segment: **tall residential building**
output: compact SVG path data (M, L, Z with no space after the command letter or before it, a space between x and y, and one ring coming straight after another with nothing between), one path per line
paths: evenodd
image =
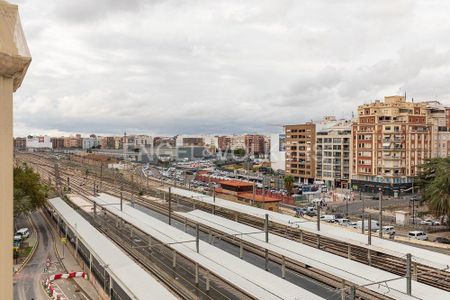
M95 137L90 136L89 138L82 138L82 149L88 150L87 149L97 148L98 147L100 143L99 139L94 136Z
M64 137L64 148L81 148L82 146L82 140L80 135L76 135L78 136L73 137L75 136Z
M316 155L316 179L324 182L329 187L336 188L348 188L350 181L350 170L351 132L352 124L350 120L338 120L334 117L326 117L323 121L317 124Z
M286 156L285 147L285 134L283 133L281 134L272 134L270 138L270 158L271 168L276 171L279 170L285 171L285 154Z
M14 139L14 149L17 150L25 150L26 148L26 138L18 137Z
M153 139L151 136L145 135L136 135L134 139L134 147L137 148L144 147L149 147L153 145Z
M173 137L154 137L153 142L154 147L158 147L168 145L166 146L175 147L176 145L176 139Z
M51 138L51 140L53 149L64 149L65 147L65 142L64 144L65 138L63 137L55 137Z
M265 136L263 135L252 134L248 134L244 136L244 142L245 148L244 148L247 154L256 156L265 154L266 153L265 144L266 146L265 140Z
M295 180L301 183L313 183L316 175L315 146L316 148L316 125L311 122L310 123L294 125L285 125L286 145L286 154L285 171L286 175L293 176Z
M384 102L377 100L372 103L359 106L357 120L352 126L352 178L351 183L353 188L372 191L376 191L381 187L386 194L412 187L413 177L417 174L418 167L426 159L431 157L432 140L431 135L432 127L427 121L427 104L421 103L407 102L404 96L385 97Z
M428 101L424 102L427 106L427 121L431 126L432 143L431 148L431 157L448 157L448 143L450 139L450 134L448 124L448 115L447 108L438 101Z
M243 135L232 135L231 137L230 150L235 151L233 150L241 149L245 149L245 139Z
M219 145L218 144L218 136L214 135L205 135L203 136L204 140L205 147L206 147L213 153L217 151Z
M230 150L231 148L231 142L232 138L229 136L219 136L218 139L218 149L223 152L223 151Z
M205 141L203 136L183 135L178 135L176 138L176 145L177 147L188 146L203 146L205 145Z

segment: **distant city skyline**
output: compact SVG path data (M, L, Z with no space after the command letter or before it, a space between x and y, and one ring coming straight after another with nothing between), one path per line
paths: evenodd
M446 1L378 1L374 2L348 1L291 1L287 0L213 1L182 2L173 0L149 1L138 0L126 1L71 1L49 0L45 1L13 0L20 5L24 29L33 58L25 83L15 96L15 135L85 133L119 134L124 131L165 135L199 133L280 133L280 128L272 124L295 124L318 119L324 115L350 118L357 106L390 95L402 95L407 91L408 99L437 100L450 105L450 87L447 82L450 71L450 48L448 15L450 4Z

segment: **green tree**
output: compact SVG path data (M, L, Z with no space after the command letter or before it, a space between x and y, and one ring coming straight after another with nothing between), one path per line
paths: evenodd
M26 214L44 205L46 199L48 195L48 191L47 187L41 184L39 174L35 173L32 168L25 165L23 166L14 168L14 216L18 216L24 214Z
M442 221L446 216L448 225L450 225L449 216L450 218L450 158L434 158L429 160L420 166L419 173L416 179L416 183L420 188L423 200L427 204L429 209L436 217L440 217Z
M244 149L238 148L240 149L235 149L233 152L235 156L241 157L245 156L246 152Z
M291 195L294 185L294 179L293 177L289 175L284 177L284 184L285 188L287 191L289 195Z

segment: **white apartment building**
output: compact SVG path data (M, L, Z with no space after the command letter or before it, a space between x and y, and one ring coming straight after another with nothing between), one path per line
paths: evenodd
M284 133L279 133L281 134L272 134L270 137L270 158L271 168L276 171L279 170L285 171L285 157L286 153L285 148L285 137L286 137Z
M334 188L348 188L350 183L350 169L351 133L351 126L352 122L349 120L338 120L333 116L329 116L319 123L317 124L316 141L316 180L324 181L327 186Z
M51 143L50 137L45 135L46 136L28 136L26 139L26 148L29 149L52 149L52 141Z
M90 137L88 138L83 138L82 141L82 149L87 150L87 149L91 149L100 145L100 142L98 138Z
M230 150L235 151L233 150L241 149L245 149L245 135L233 135L229 138L231 138L230 145Z
M134 144L135 148L137 148L153 146L153 139L151 136L145 135L135 135L134 138Z

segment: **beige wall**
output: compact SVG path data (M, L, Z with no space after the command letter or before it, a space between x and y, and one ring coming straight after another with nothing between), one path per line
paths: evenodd
M0 215L0 281L1 299L12 299L12 272L13 260L12 251L13 229L13 138L12 129L13 119L12 114L13 110L12 107L13 79L2 77L0 72Z

